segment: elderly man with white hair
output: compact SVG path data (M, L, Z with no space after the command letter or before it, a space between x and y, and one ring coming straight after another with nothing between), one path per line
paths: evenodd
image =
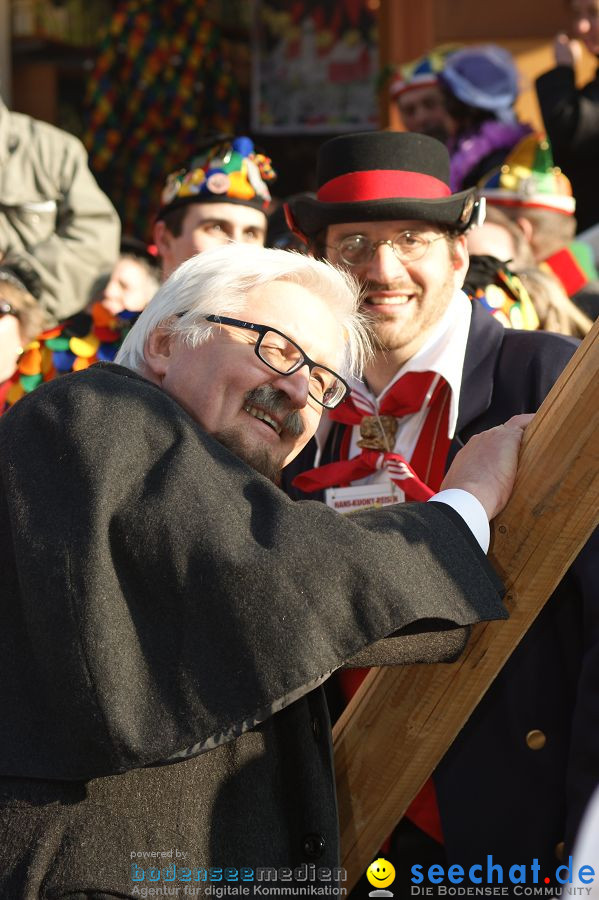
M0 527L2 555L1 713L5 728L0 753L0 816L3 838L0 896L24 898L131 897L205 892L212 883L254 894L262 879L332 886L342 881L328 715L320 686L333 670L357 659L390 664L453 658L463 648L468 624L504 616L500 584L473 534L505 504L512 486L523 419L480 436L458 456L435 502L394 506L343 517L315 502L292 503L271 480L313 435L323 409L338 405L367 350L354 280L329 265L297 254L236 245L206 252L184 263L157 293L128 336L117 360L45 384L13 407L0 421Z

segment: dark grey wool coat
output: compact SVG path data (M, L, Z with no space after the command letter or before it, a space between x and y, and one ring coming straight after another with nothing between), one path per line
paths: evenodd
M295 503L205 433L166 393L118 365L102 365L44 386L11 409L0 421L0 545L1 551L0 690L0 898L133 897L131 853L180 850L192 867L335 866L338 862L338 839L329 722L319 683L363 649L403 628L406 635L389 638L373 648L370 662L408 662L446 658L461 649L467 624L505 615L499 596L501 585L458 515L441 504L411 504L343 518L316 502Z

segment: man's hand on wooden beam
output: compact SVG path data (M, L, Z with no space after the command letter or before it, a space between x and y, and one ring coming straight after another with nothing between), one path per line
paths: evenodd
M441 490L450 488L466 490L475 496L483 506L490 521L503 510L511 494L514 485L520 448L525 429L533 418L533 414L522 414L513 417L504 424L472 437L465 446L456 456L447 473L441 486Z

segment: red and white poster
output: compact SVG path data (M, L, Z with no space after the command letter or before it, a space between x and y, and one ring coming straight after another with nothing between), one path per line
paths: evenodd
M252 130L264 134L341 132L379 127L378 103L375 86L378 72L378 48L375 13L367 0L254 0L252 108Z

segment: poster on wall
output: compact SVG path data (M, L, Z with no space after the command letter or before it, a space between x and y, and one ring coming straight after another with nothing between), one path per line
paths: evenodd
M320 133L364 130L378 127L379 118L376 85L378 70L378 47L375 9L377 4L371 0L254 0L252 103L252 130L263 134Z

